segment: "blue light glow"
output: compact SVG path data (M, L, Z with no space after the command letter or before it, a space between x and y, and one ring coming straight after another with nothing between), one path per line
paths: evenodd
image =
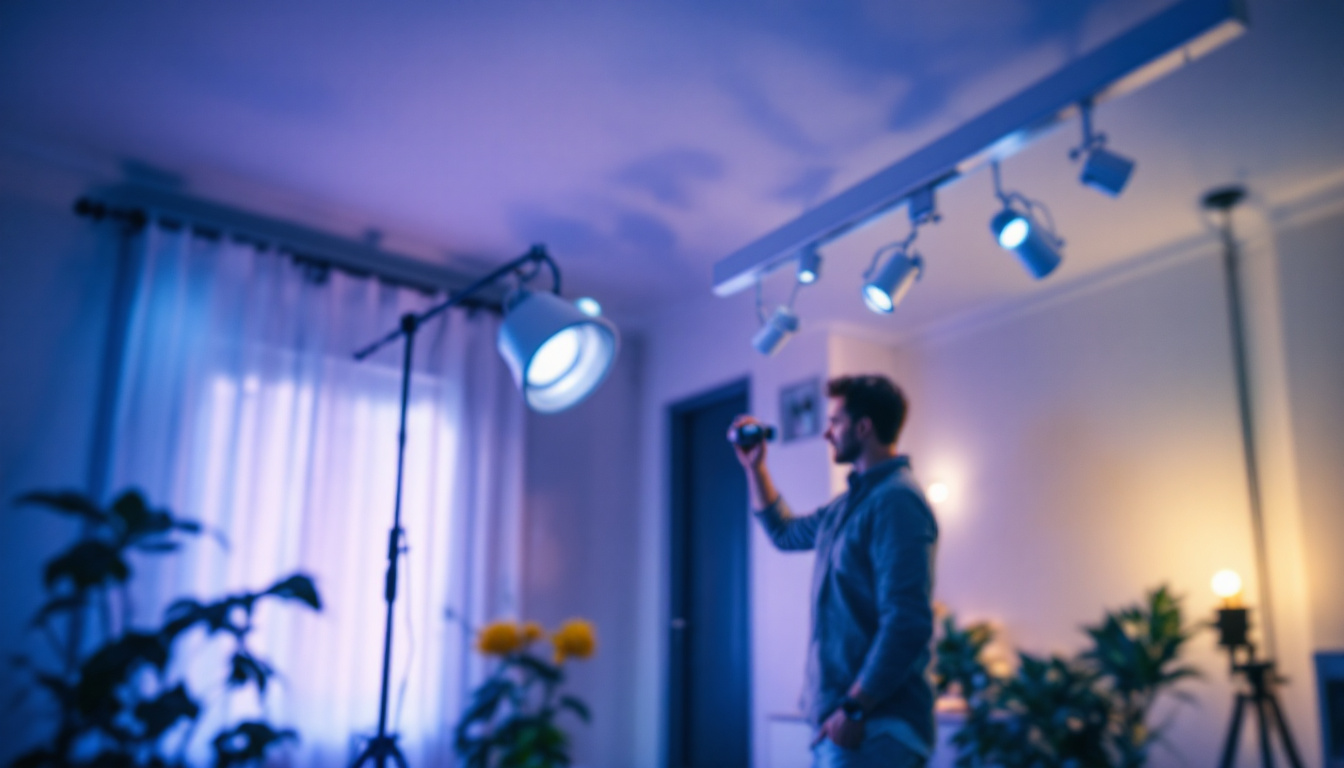
M1027 238L1030 232L1030 224L1023 216L1017 216L1003 226L998 235L999 244L1004 248L1011 250L1020 246Z

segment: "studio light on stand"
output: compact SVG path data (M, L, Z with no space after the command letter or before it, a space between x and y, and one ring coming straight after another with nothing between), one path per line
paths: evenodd
M1032 276L1037 279L1043 279L1054 271L1062 261L1061 250L1064 243L1055 233L1048 211L1039 203L1031 200L1016 192L1004 192L1001 185L999 166L997 161L991 164L996 195L1003 204L1003 209L991 219L990 228L1000 246L1014 253Z
M384 582L386 617L382 662L378 730L354 763L355 768L368 764L381 768L391 764L404 768L408 765L387 723L394 609L397 593L399 556L405 550L400 522L413 351L416 333L427 321L477 295L486 288L512 275L522 283L506 300L496 344L529 408L549 414L574 406L588 395L606 378L620 345L617 329L601 316L597 304L575 306L560 297L560 269L543 247L538 245L424 312L403 314L399 327L354 354L360 362L399 338L404 340L402 368L397 467L393 519L388 541L388 565ZM552 284L550 292L529 291L524 284L544 267L550 270Z
M1219 645L1228 650L1230 671L1234 679L1240 677L1246 682L1246 690L1237 691L1233 712L1219 766L1229 768L1235 764L1237 749L1240 743L1242 722L1248 707L1257 720L1263 767L1268 768L1274 765L1272 754L1272 735L1277 733L1286 757L1293 768L1301 768L1302 764L1274 688L1284 680L1276 672L1273 660L1257 658L1256 646L1249 638L1251 627L1249 609L1242 604L1241 579L1235 571L1223 570L1213 576L1212 589L1221 601L1214 624L1219 634Z

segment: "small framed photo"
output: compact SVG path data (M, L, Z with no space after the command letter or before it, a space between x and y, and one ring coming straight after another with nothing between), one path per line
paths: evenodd
M780 393L780 421L782 442L789 442L819 435L822 431L822 423L825 417L823 404L820 378L813 378L783 387Z

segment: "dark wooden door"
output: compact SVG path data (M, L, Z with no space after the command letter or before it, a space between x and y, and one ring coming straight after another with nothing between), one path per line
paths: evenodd
M671 406L672 561L671 566L669 757L670 768L743 768L750 765L750 691L748 604L748 525L746 481L725 435L734 417L749 410L748 382L742 381Z

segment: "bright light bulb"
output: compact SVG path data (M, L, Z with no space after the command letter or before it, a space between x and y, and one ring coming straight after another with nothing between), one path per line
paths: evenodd
M873 285L865 286L864 292L865 302L870 309L876 312L887 313L892 311L893 307L890 295L885 291L878 287Z
M584 314L591 317L599 317L602 313L601 305L596 300L589 297L581 297L574 302L577 309Z
M1234 597L1240 594L1242 590L1242 579L1234 570L1226 569L1218 572L1213 576L1211 584L1212 590L1217 596L1226 600Z
M931 483L926 490L926 495L930 502L937 504L945 502L950 496L950 487L945 483L940 481Z
M1030 231L1030 226L1025 218L1018 216L1007 223L1000 232L998 237L1000 245L1006 249L1015 249L1025 241Z
M548 387L570 372L578 360L580 349L580 339L578 329L573 326L562 330L544 343L535 354L527 370L527 380L529 385L535 387Z
M810 284L815 282L817 278L817 274L815 271L807 270L800 270L797 277L799 283L806 284Z

